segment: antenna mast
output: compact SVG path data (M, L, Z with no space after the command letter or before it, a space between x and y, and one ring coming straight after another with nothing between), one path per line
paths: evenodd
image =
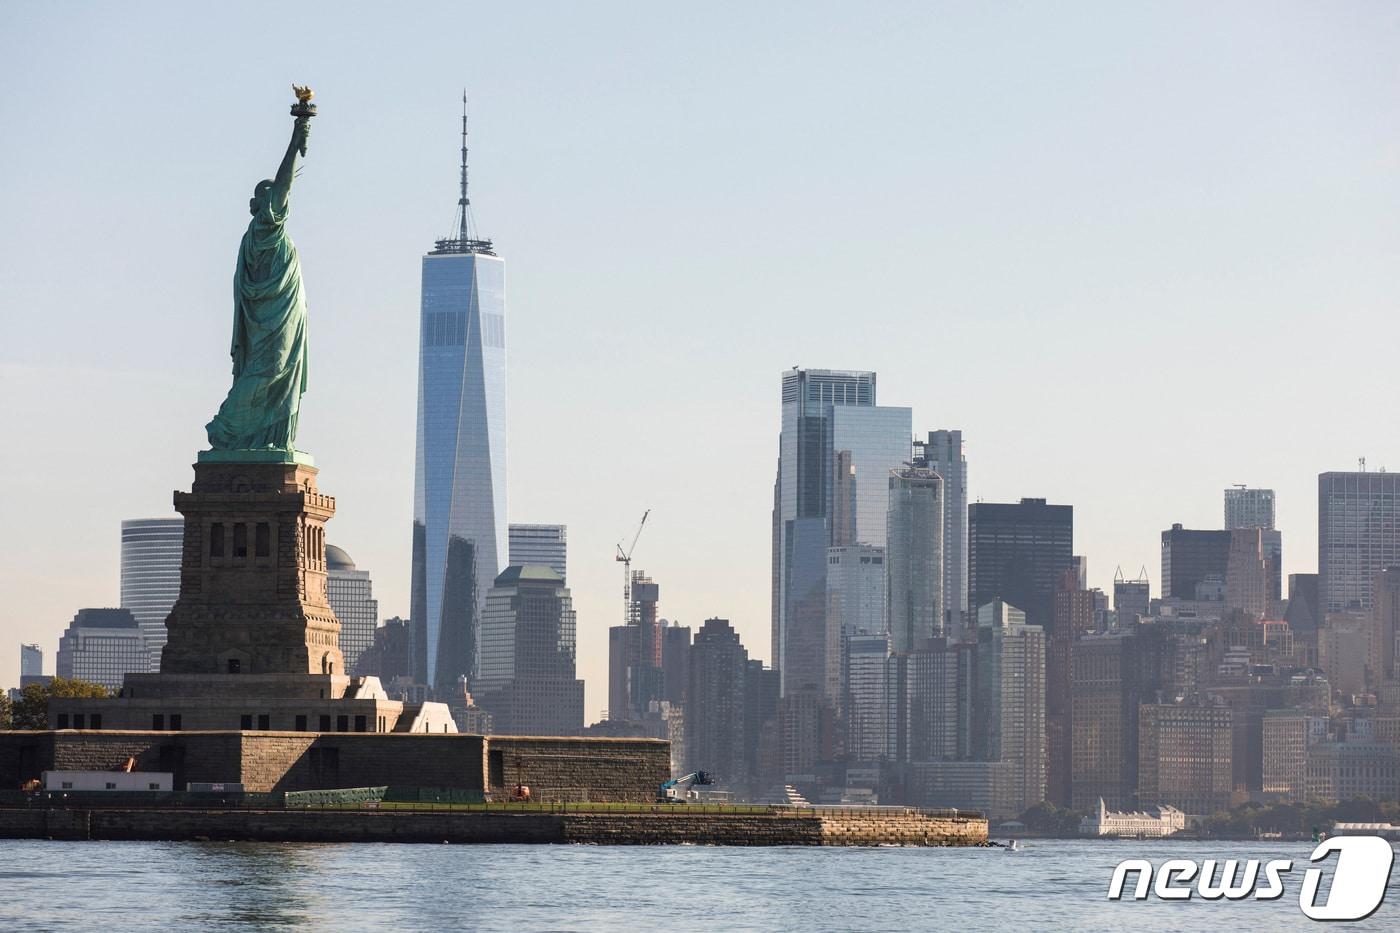
M468 193L468 135L467 94L463 89L462 104L459 188L459 195L455 236L435 241L434 253L480 253L495 256L491 239L477 239L472 228L470 200Z
M460 241L468 241L468 219L470 203L468 196L468 151L467 138L468 132L467 95L464 88L462 98L461 158L460 173L459 221L458 237Z

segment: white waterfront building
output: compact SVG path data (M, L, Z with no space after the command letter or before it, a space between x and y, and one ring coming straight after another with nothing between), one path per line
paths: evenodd
M1099 797L1097 813L1084 817L1080 825L1080 835L1130 837L1166 837L1183 830L1186 824L1185 814L1174 807L1166 805L1152 808L1147 811L1111 811L1106 808L1104 799Z

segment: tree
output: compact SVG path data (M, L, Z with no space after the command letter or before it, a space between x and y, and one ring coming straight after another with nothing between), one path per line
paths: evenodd
M19 700L12 705L12 729L43 730L49 728L48 703L51 697L72 698L107 698L112 693L104 686L74 678L54 677L47 685L31 684L21 688Z
M7 693L0 692L0 730L6 730L11 728L12 714L13 704Z
M1021 814L1019 819L1032 831L1061 836L1077 835L1082 815L1068 808L1063 808L1047 801L1042 801L1029 808Z

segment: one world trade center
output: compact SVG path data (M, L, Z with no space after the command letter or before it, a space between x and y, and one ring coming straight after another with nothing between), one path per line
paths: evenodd
M411 598L415 681L429 685L440 699L459 689L458 682L475 676L481 607L507 553L506 493L506 377L504 263L495 253L490 240L478 238L473 228L467 189L467 129L464 97L459 204L455 236L440 240L422 260L419 368Z

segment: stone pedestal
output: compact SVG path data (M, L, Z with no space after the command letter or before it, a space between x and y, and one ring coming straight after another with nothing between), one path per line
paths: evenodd
M168 640L162 653L161 674L210 675L345 675L337 620L327 600L324 525L335 512L335 499L316 490L317 469L305 463L198 462L192 492L175 492L174 506L185 517L180 594L166 622Z
M168 639L158 674L129 673L117 698L54 698L49 705L50 722L59 729L184 731L387 732L449 733L457 731L446 705L438 703L406 704L389 698L376 677L347 677L338 643L340 626L327 600L324 524L335 512L335 500L316 491L317 470L303 456L280 463L270 451L265 459L234 460L236 452L205 452L196 465L192 492L175 492L174 504L185 520L179 597L166 621Z

